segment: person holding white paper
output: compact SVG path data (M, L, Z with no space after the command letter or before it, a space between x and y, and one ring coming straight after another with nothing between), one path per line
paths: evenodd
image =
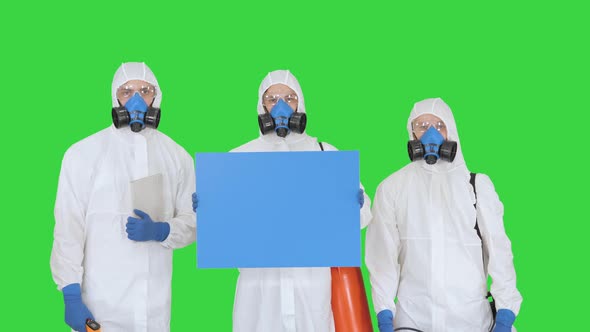
M303 331L330 332L334 331L334 320L331 307L331 271L327 266L317 268L241 268L236 291L233 315L233 332L286 332ZM296 151L335 151L338 149L327 143L319 143L315 137L308 136L305 132L306 120L306 112L303 94L297 79L287 70L276 70L268 74L262 82L259 89L258 112L259 117L260 137L232 150L231 152L273 152ZM358 198L361 209L361 227L365 227L371 218L369 197L360 188ZM193 208L197 210L198 198L193 193Z
M110 332L126 332L130 331L159 332L170 330L172 250L183 247L195 241L195 215L187 198L195 191L194 164L189 154L170 138L157 130L162 93L155 76L145 63L123 63L116 72L112 84L113 125L76 143L67 150L62 162L56 201L54 239L50 262L53 278L64 295L66 323L75 331L85 331L86 319L93 319L102 325L102 330Z

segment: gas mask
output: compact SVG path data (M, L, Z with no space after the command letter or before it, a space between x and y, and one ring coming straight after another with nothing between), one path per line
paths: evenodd
M270 113L265 113L258 116L259 127L262 134L265 135L275 130L279 137L286 137L289 132L292 131L296 133L303 133L306 126L306 114L294 112L291 108L283 99L279 99L277 103L273 107Z
M137 91L125 104L124 106L114 107L112 109L112 116L113 122L116 128L120 128L126 125L130 125L132 132L138 132L142 130L147 126L155 129L158 127L160 119L160 108L155 108L147 105L147 104Z
M445 140L438 130L431 126L422 136L419 140L410 140L407 146L410 159L412 161L418 160L422 158L426 159L426 163L431 165L436 163L440 159L450 162L453 162L457 149L457 142Z

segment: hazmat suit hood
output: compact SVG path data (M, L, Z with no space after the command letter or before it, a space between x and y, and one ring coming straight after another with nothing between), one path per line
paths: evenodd
M458 135L457 127L450 107L440 98L429 98L415 103L407 122L407 128L410 140L415 139L412 130L412 122L418 117L424 114L431 114L440 118L445 124L447 128L447 140L457 142L457 151L454 161L450 163L446 161L440 160L435 164L429 166L423 158L417 162L422 164L423 167L434 172L448 171L457 169L458 168L465 168L465 162L462 153L460 141Z
M298 99L298 103L297 112L305 113L305 108L304 97L299 83L293 74L288 70L276 70L268 73L261 83L258 94L258 104L257 106L258 114L265 114L262 97L264 93L270 86L278 84L282 84L287 86L296 92Z
M120 106L116 96L117 90L123 84L131 80L141 80L152 84L156 90L156 96L153 102L152 106L158 108L160 107L162 96L162 94L156 78L150 68L144 62L128 62L126 63L122 63L115 73L112 84L112 106L116 107Z
M258 93L258 99L257 110L259 115L265 113L263 102L263 95L266 90L273 85L280 84L285 85L294 90L298 97L298 101L297 112L306 113L304 98L299 82L289 70L274 70L276 71L269 72L263 80L260 85ZM296 143L309 136L305 132L300 134L299 134L292 131L284 138L279 137L275 132L265 135L260 134L261 138L266 141L275 143L280 140L284 140L289 144Z

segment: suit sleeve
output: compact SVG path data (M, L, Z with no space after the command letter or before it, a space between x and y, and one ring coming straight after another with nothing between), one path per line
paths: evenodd
M181 165L180 169L176 196L174 217L168 221L170 228L170 232L168 236L162 243L164 247L172 249L182 248L196 241L196 216L192 209L192 193L194 193L196 188L194 165L192 158L182 149Z
M395 313L395 305L394 300L396 296L399 282L400 268L398 258L400 250L400 241L398 228L394 212L394 206L393 198L389 190L384 189L385 185L383 183L378 187L372 210L373 218L367 228L365 244L365 262L369 271L372 297L375 311L378 313L383 310L390 310Z
M75 154L69 149L63 159L59 178L56 201L54 211L55 221L53 246L51 251L50 264L53 278L57 285L59 290L70 284L77 283L81 284L84 272L83 267L85 240L85 220L86 206L84 198L86 185L84 179L85 174L84 170L75 167Z
M476 177L477 203L477 214L478 224L480 228L485 252L487 253L487 270L492 279L491 292L495 300L497 309L508 309L518 315L522 299L521 295L516 287L516 275L513 263L513 256L511 247L511 243L504 229L503 214L504 209L502 204L489 177L484 174L478 174Z

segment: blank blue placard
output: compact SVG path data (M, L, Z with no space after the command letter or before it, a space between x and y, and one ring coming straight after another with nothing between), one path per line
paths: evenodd
M263 152L241 153L197 153L195 158L197 190L199 202L197 213L197 267L202 268L292 267L360 266L360 210L358 201L359 181L359 151L321 151L317 152Z

